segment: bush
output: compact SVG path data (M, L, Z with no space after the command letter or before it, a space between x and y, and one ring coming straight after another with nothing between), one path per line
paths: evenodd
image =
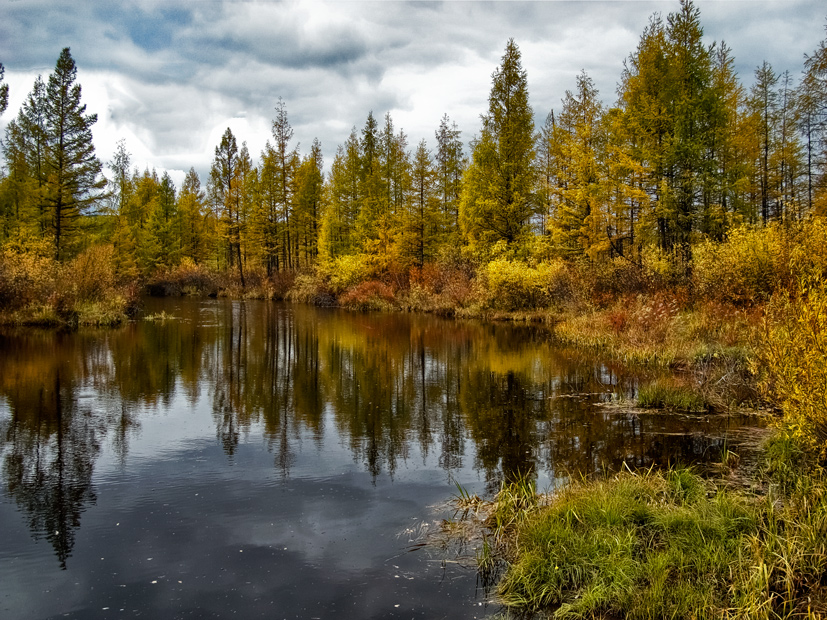
M343 294L339 298L340 305L355 310L363 311L380 310L387 310L395 307L395 299L392 288L385 283L375 280L362 282L349 289Z
M564 263L558 261L541 263L533 267L521 261L502 259L497 259L488 263L485 270L489 299L489 303L494 307L504 310L518 310L535 308L546 305L555 299L569 296L571 289L567 268Z
M335 293L339 293L363 281L368 279L374 275L374 270L369 256L361 254L339 256L333 259L327 269L331 286Z
M59 264L51 258L38 253L16 248L6 248L0 255L0 309L13 310L24 307L36 301L44 301L52 293L59 275Z
M765 331L760 342L757 369L764 371L763 386L766 394L781 407L784 422L789 428L793 437L817 452L821 459L827 459L827 285L823 280L811 279L793 297L777 295L769 309Z
M114 247L110 244L91 246L61 268L62 275L61 279L70 290L73 298L91 301L100 301L110 294L112 289L116 284L116 280L113 263Z
M336 305L336 299L322 277L316 273L304 273L295 277L292 287L287 296L290 300L302 303L307 303L318 306L327 307Z
M220 285L217 275L204 265L195 263L190 259L186 258L177 266L158 273L147 284L147 289L150 294L158 296L199 295L215 295Z
M697 293L709 299L717 299L739 303L749 303L768 299L778 287L786 284L784 276L787 264L787 235L781 227L775 224L761 229L745 225L731 230L725 242L703 241L694 248L693 279Z

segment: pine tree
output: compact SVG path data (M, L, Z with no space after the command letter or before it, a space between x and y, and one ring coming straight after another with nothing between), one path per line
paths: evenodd
M228 127L215 151L215 155L210 173L209 192L217 220L221 223L225 244L227 262L230 267L237 267L242 288L245 286L243 263L241 253L241 218L240 211L242 201L239 170L241 165L236 138Z
M471 165L466 174L466 185L463 192L462 204L464 229L471 239L489 243L503 240L509 244L520 238L535 211L534 183L535 173L534 167L535 149L532 111L528 101L527 76L521 65L521 54L512 38L508 43L500 65L492 75L492 87L489 97L489 111L483 118L482 136L474 145Z
M75 83L77 70L68 48L64 48L57 62L54 73L49 76L45 100L45 112L47 139L46 161L47 167L45 202L51 213L51 229L53 233L55 258L59 260L69 255L78 227L78 221L82 214L99 200L106 182L100 175L102 167L95 154L92 139L91 127L97 120L97 114L85 114L86 106L81 103L81 86Z

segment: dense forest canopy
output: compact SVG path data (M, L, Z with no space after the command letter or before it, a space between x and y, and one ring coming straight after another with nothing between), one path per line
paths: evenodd
M204 180L192 168L178 189L167 173L134 169L124 141L104 164L95 152L90 131L98 117L86 113L69 48L63 50L51 75L37 79L15 118L8 123L2 143L5 164L0 181L0 244L35 251L63 262L91 246L112 244L116 271L121 278L147 277L186 262L236 274L243 288L247 271L264 271L267 275L319 267L338 274L357 265L377 271L421 268L428 263L469 257L481 264L501 257L539 262L553 258L597 260L622 257L634 262L650 249L687 263L698 240L721 240L737 225L793 222L827 212L827 48L824 40L805 59L800 76L762 64L747 87L735 73L733 53L724 42L704 44L700 12L690 0L682 0L675 13L653 15L624 65L614 105L606 105L586 71L581 72L541 127L536 127L518 44L509 39L500 65L493 70L488 106L466 150L462 132L446 113L435 130L434 149L424 140L413 146L391 116L370 111L361 127L354 126L326 168L317 139L303 155L294 141L286 101L277 101L271 137L260 154L250 153L243 139L228 128L215 148L211 171ZM7 107L8 91L0 64L0 113Z

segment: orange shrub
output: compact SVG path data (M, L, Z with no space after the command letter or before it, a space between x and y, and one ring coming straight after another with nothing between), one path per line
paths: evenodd
M351 309L363 311L391 309L395 306L395 299L392 288L388 285L382 282L375 280L369 280L355 285L350 288L338 298L340 305Z

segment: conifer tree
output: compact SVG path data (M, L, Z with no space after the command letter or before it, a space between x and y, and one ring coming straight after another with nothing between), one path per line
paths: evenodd
M47 83L45 101L45 114L47 138L46 161L47 168L45 202L51 213L51 228L53 235L55 256L58 260L68 256L78 231L78 220L84 212L101 198L106 181L100 174L102 166L95 154L90 127L97 121L97 114L85 114L86 106L81 103L81 86L75 83L77 70L68 48L64 48Z
M7 108L8 104L8 97L9 91L8 84L4 84L4 76L5 70L1 62L0 64L0 116L4 113Z
M446 226L455 231L459 229L459 208L463 174L468 163L465 155L461 138L461 132L445 113L442 118L438 129L435 133L437 144L437 149L435 157L436 173L436 180L439 190L440 207L443 215L442 220Z
M245 286L243 263L241 253L241 220L240 211L242 202L240 182L240 159L236 138L228 127L215 151L215 155L210 173L209 193L216 217L222 226L228 266L237 267L241 286Z
M200 264L206 261L208 254L208 242L204 219L205 215L204 211L205 195L201 188L200 178L194 168L190 168L185 178L178 198L179 232L182 256L189 259L196 264Z
M534 167L535 149L532 111L528 101L527 77L521 63L521 53L512 38L507 44L501 65L493 72L488 113L483 116L482 135L474 145L471 165L466 174L466 184L462 196L463 226L470 239L491 243L502 240L509 244L521 237L535 210L534 184L535 172Z
M317 238L324 198L323 194L324 190L323 160L321 145L317 138L313 140L310 153L302 161L296 172L296 177L294 201L294 210L298 224L297 229L299 233L303 249L305 265L315 260L318 253Z
M807 202L811 209L823 215L827 215L827 38L824 38L812 55L807 55L805 60L804 75L799 94L799 123L803 130L806 143Z
M603 110L598 98L598 92L591 79L584 71L578 74L576 92L567 91L563 101L563 106L552 134L557 144L552 153L553 161L553 178L551 191L556 205L556 212L551 224L555 243L564 254L575 255L586 252L593 256L598 252L609 249L606 233L606 214L603 209L601 190L601 170L605 140L602 130L602 120Z
M439 240L442 216L435 190L435 176L432 159L425 141L421 140L413 156L411 194L407 209L402 215L402 223L399 241L401 248L400 254L407 263L422 267L426 261L433 259Z
M280 97L276 109L276 116L272 125L272 132L274 139L274 179L276 193L274 197L276 204L281 211L280 218L283 223L281 227L282 237L281 243L283 267L293 269L296 252L294 247L296 240L291 228L295 224L291 222L292 212L292 195L294 188L294 175L299 162L298 152L295 148L291 149L290 145L293 135L293 130L289 122L285 103Z

